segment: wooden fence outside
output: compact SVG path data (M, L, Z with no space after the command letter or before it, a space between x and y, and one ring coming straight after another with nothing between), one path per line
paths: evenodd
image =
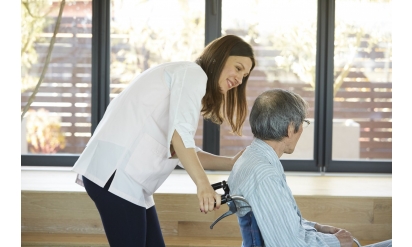
M46 76L42 85L31 108L36 110L43 108L61 117L62 130L66 137L66 147L60 153L81 153L90 137L91 121L91 20L85 23L85 19L64 17ZM343 119L351 119L360 124L360 159L392 159L392 82L373 82L365 80L365 75L359 71L360 62L347 77L335 97L334 108L334 118ZM315 101L314 90L309 84L300 82L290 83L268 82L264 72L258 67L251 75L248 84L247 94L249 110L255 98L264 90L277 87L291 90L303 96L308 102L310 106L309 118L313 118ZM244 127L244 137L240 138L229 135L227 126L221 126L221 155L231 154L250 143L252 135L249 128L248 119ZM39 75L41 71L49 43L36 43L35 47L39 57L39 63L35 65L31 71L35 75ZM199 120L199 128L196 133L196 144L202 147L202 119ZM21 93L21 106L23 109L32 91ZM259 54L256 61L270 57L262 52L262 47L259 47ZM379 51L369 60L379 61ZM53 33L48 30L44 33Z

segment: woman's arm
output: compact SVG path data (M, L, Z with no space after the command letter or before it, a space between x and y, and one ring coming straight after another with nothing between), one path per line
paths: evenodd
M197 155L204 169L209 170L231 171L236 160L240 157L244 150L245 149L243 149L234 156L232 157L215 155L201 150L197 152Z
M183 166L193 180L197 187L197 195L198 197L200 210L205 213L213 211L215 209L214 204L216 201L216 209L219 209L221 202L221 195L215 192L209 181L207 176L202 166L195 150L195 148L186 148L180 136L177 131L174 131L172 138L172 143L174 150Z

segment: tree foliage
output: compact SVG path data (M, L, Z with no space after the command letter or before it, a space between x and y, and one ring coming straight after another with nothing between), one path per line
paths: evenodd
M44 0L22 0L21 3L21 70L21 92L24 92L28 90L33 89L38 81L39 77L30 72L34 64L38 63L38 55L35 48L35 43L43 41L41 35L45 27L51 23L50 19L46 18L52 9L52 1Z
M166 62L177 61L194 61L204 47L204 15L192 10L186 0L167 1L161 3L167 5L159 8L154 1L145 1L125 0L123 1L112 1L112 7L114 14L111 24L112 41L111 60L111 80L112 84L128 84L134 77L150 67ZM162 10L166 13L162 16Z

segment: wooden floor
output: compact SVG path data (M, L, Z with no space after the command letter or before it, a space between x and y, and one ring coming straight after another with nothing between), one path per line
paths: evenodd
M296 173L286 173L288 183L303 215L306 219L347 229L364 245L392 238L392 176L388 175ZM97 211L93 203L87 195L84 188L74 183L76 175L65 168L47 169L38 169L28 168L21 171L21 192L22 246L94 246L109 246ZM170 176L154 195L155 203L167 247L190 246L218 246L239 247L241 242L240 233L235 216L229 216L218 223L213 230L209 229L211 223L229 209L223 206L216 212L205 215L198 212L196 193L196 187L185 171L177 170ZM208 176L211 183L227 180L229 173L221 172L208 172Z
M22 237L23 241L21 245L23 247L42 246L55 247L59 247L63 246L68 247L82 247L86 246L101 247L110 247L105 236L101 234L56 234L22 233ZM165 236L164 238L167 247L240 247L242 242L240 238L221 237L217 238L205 237L187 237ZM374 243L377 241L364 241L359 241L362 246Z
M63 246L78 247L82 246L105 247L110 247L105 236L101 234L48 234L28 233L22 233L22 239L24 240L21 246L23 247L34 246L45 246L52 247ZM167 247L185 247L189 246L204 247L220 246L231 247L240 247L242 241L238 238L222 237L218 238L202 237L187 237L165 236L165 242Z

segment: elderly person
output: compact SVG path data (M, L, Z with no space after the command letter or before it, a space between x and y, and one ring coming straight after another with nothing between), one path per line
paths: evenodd
M281 89L273 89L262 93L255 101L251 111L249 119L252 132L255 138L238 159L233 168L228 179L228 184L232 195L243 196L249 203L253 211L249 211L247 207L241 208L237 214L244 247L254 246L277 246L281 247L292 246L315 246L352 247L353 239L351 233L343 229L308 221L303 218L290 189L287 184L280 158L284 153L289 154L293 152L305 126L311 123L306 119L308 106L304 99L295 93ZM392 241L388 240L385 245L378 246L391 246ZM245 206L241 201L239 206Z

